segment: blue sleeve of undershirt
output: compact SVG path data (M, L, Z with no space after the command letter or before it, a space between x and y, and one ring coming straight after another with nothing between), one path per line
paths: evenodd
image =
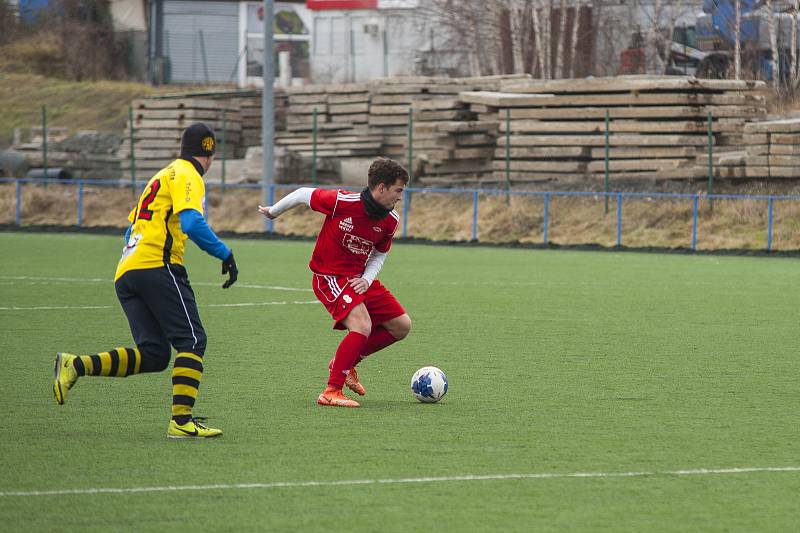
M214 233L201 213L193 209L185 209L179 213L180 219L181 229L197 246L214 257L224 260L230 255L231 251Z
M134 224L132 224L130 225L129 225L125 233L125 240L126 246L129 241L132 230L132 226Z

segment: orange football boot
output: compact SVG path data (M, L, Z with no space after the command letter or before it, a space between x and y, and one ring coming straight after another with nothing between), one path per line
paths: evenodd
M349 407L353 408L360 407L360 404L354 400L350 399L343 394L341 389L337 389L329 386L318 396L317 402L319 405L343 407Z
M362 396L365 395L365 389L359 381L358 374L355 367L354 367L349 370L345 380L345 385L352 391ZM328 366L329 370L332 370L334 359L331 359Z

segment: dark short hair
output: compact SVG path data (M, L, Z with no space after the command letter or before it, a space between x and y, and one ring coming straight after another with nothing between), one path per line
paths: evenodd
M409 176L407 170L397 162L389 158L379 157L372 162L368 171L368 185L371 189L376 187L381 183L388 187L394 184L396 181L401 180L404 184L408 184Z

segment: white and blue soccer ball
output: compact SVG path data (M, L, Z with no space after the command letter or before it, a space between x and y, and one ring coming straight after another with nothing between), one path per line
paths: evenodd
M437 402L447 393L448 387L448 383L447 378L443 371L436 367L430 366L426 366L416 371L411 380L411 390L416 399L424 403L433 403Z

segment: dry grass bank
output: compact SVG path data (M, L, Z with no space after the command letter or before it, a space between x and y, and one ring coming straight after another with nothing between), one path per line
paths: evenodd
M739 200L716 200L712 209L707 200L700 199L698 212L697 245L700 250L728 249L761 250L767 246L767 201ZM629 247L691 247L692 199L635 198L622 201L622 245ZM548 241L558 245L597 244L608 247L615 246L617 237L617 199L610 199L608 214L602 196L585 197L550 197ZM497 243L543 243L544 204L541 197L527 197L481 194L478 205L478 241ZM441 241L471 241L473 204L471 194L418 193L413 195L407 221L408 236ZM76 225L78 193L75 187L64 185L25 185L22 189L22 225ZM217 231L256 232L264 230L264 222L255 210L262 194L257 190L229 190L225 194L215 191L209 194L208 202L210 223ZM83 225L126 227L126 217L135 200L130 189L85 186ZM776 250L800 250L800 201L779 201L774 203L772 247ZM285 235L314 236L322 220L322 216L303 207L286 214L275 222L275 231ZM0 224L13 224L15 210L13 185L0 185Z

